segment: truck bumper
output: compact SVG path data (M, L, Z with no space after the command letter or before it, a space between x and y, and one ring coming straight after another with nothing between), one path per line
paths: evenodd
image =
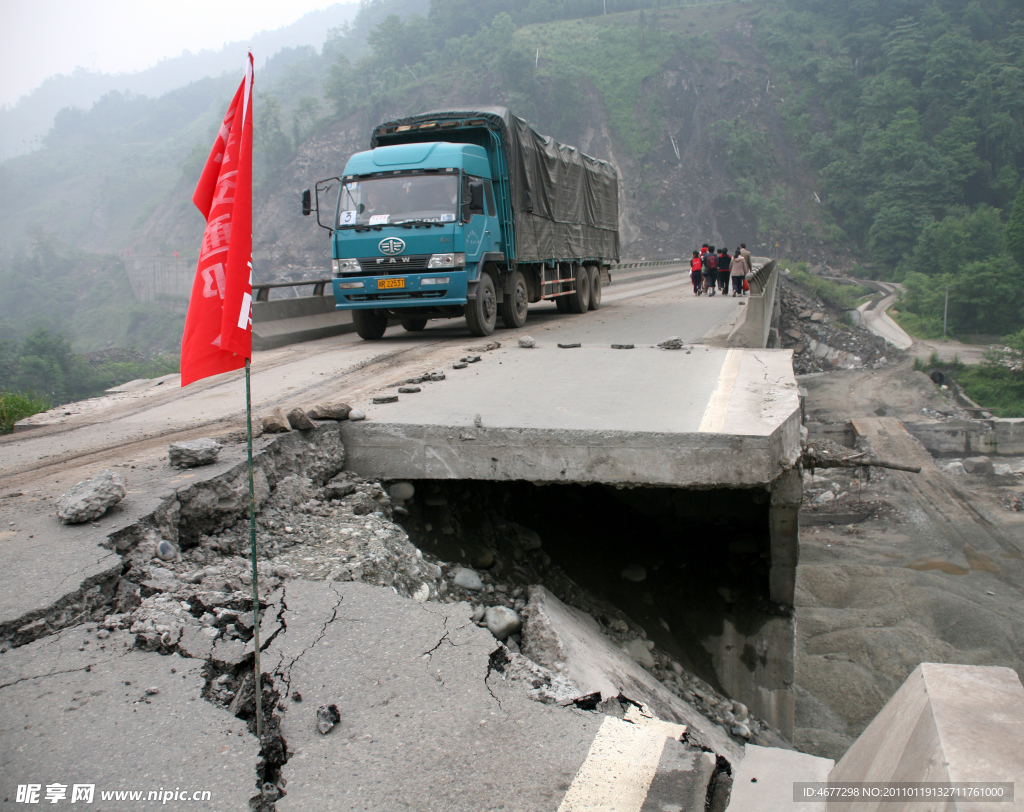
M468 272L465 268L456 269L446 268L421 273L389 276L353 277L333 280L333 289L337 310L372 309L425 308L460 306L467 303ZM360 288L340 288L341 283L349 284L360 283ZM448 282L423 284L423 280L435 280L447 278ZM400 281L401 287L380 287L379 283L395 284Z

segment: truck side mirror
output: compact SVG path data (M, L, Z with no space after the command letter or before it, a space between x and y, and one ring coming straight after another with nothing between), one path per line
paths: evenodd
M302 214L306 216L310 215L312 211L311 190L307 189L302 191Z

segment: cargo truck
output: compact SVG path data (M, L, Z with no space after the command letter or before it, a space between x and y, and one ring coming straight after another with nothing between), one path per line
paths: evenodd
M433 111L379 124L372 133L369 150L352 155L341 176L316 182L315 195L308 189L302 193L303 215L316 212L318 224L330 231L334 296L338 310L350 310L357 333L364 339L381 339L393 318L407 331L423 331L429 319L465 317L472 335L491 335L499 317L506 328L521 327L526 322L529 304L550 299L561 312L581 313L600 307L602 287L610 281L610 264L619 259L617 171L610 165L539 134L502 106L473 109Z

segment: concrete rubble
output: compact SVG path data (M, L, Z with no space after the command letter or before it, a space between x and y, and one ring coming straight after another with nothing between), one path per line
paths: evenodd
M215 462L223 446L218 442L210 438L203 438L195 440L189 440L172 443L167 450L170 463L173 467L188 468L211 464Z
M57 515L64 524L74 524L86 522L100 517L110 508L122 500L126 493L126 482L122 476L108 469L93 477L77 484L63 494L57 502Z

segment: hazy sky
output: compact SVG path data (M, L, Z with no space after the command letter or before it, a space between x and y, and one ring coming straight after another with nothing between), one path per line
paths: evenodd
M13 104L22 95L39 86L47 76L71 72L77 67L112 73L137 71L152 66L161 59L180 55L183 50L218 49L227 42L242 41L262 30L272 30L294 22L309 11L325 8L340 0L174 0L156 3L152 0L0 0L0 104Z

